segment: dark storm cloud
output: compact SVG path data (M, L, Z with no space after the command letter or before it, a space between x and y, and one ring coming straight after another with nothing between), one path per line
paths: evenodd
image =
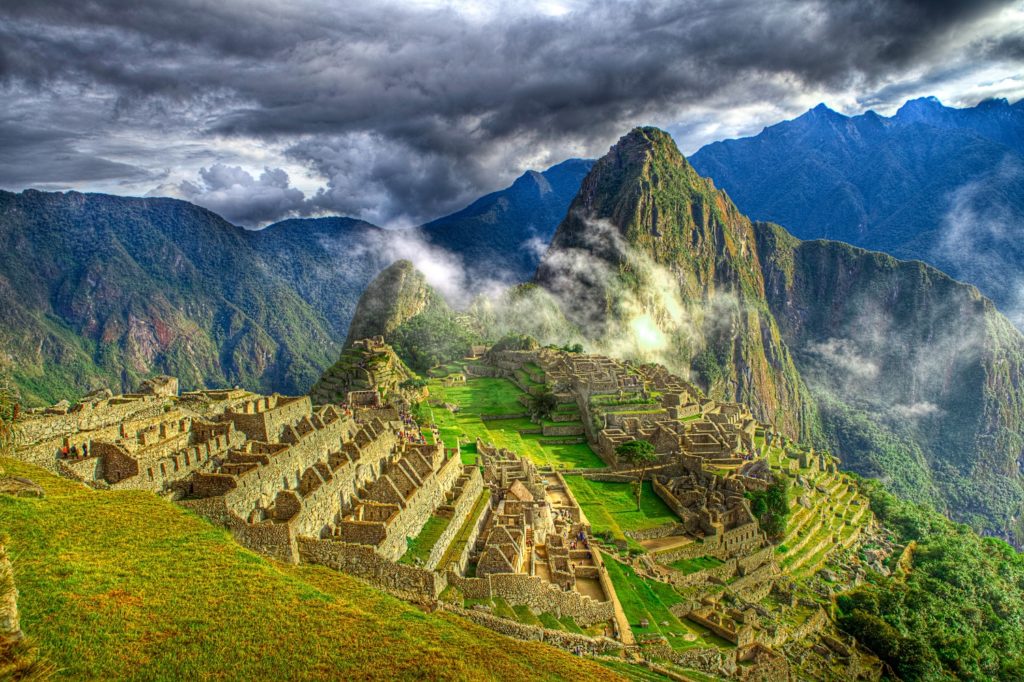
M61 186L65 183L82 180L97 180L126 179L130 180L155 179L154 175L139 167L76 151L72 145L80 139L80 134L70 131L51 128L32 127L0 120L0 186L7 187L35 186L40 187Z
M0 11L0 82L11 88L43 93L56 84L71 83L107 94L112 102L109 125L159 130L169 138L251 140L283 146L288 157L317 171L325 187L298 208L293 190L252 178L223 188L202 181L185 190L198 201L219 191L259 203L249 218L273 212L334 211L380 220L430 218L493 186L497 175L507 175L522 159L606 145L628 126L653 120L671 122L690 105L786 101L803 90L877 89L908 69L926 70L982 50L988 60L1020 59L1018 39L980 35L959 54L949 54L949 43L975 22L1001 8L997 1L912 2L904 0L799 0L777 3L727 1L599 2L576 5L563 17L527 10L522 2L483 15L400 3L278 3L7 0Z

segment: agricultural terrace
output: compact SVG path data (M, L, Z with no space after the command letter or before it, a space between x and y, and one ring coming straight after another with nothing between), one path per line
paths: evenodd
M683 598L671 585L639 576L631 567L613 559L608 559L606 566L623 610L638 643L661 636L665 637L671 647L676 650L699 646L732 647L730 643L715 635L705 628L687 619L680 619L671 612L671 608L683 602Z
M524 393L510 380L497 378L470 378L463 384L446 386L443 379L434 377L429 380L430 399L421 408L420 419L423 424L436 423L446 447L462 446L464 463L476 462L475 444L478 437L501 448L506 448L528 457L539 466L548 466L554 469L569 469L603 467L604 464L582 437L564 438L545 438L541 432L543 425L530 421ZM457 406L456 412L449 410L445 405ZM567 406L559 406L561 411L569 410Z
M579 475L568 475L565 479L592 526L593 532L597 535L610 534L613 540L626 540L632 548L640 546L625 536L625 531L637 531L672 523L678 523L679 519L653 491L651 481L644 481L639 512L631 484L588 480Z

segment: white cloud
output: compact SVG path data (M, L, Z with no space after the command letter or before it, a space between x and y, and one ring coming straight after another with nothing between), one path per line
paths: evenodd
M248 227L258 227L286 216L299 214L305 207L305 197L302 191L291 186L288 173L281 168L265 168L257 178L241 167L218 163L200 170L197 182L183 181L177 185L163 185L158 193L177 196L209 209L222 216L230 222Z

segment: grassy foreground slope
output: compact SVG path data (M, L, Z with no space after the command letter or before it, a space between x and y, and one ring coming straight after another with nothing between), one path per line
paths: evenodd
M47 491L44 499L24 499L0 495L0 536L7 536L18 589L23 628L64 679L331 679L364 680L609 679L611 671L547 646L508 639L447 614L427 614L347 576L316 566L277 565L235 544L226 532L147 492L96 492L19 461L0 458L0 464L9 475L30 477Z

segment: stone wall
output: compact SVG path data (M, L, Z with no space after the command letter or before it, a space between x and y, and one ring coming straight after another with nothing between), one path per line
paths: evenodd
M824 629L829 621L827 614L824 610L818 607L813 614L802 623L794 628L786 627L781 627L776 631L775 635L770 641L766 642L767 645L777 649L789 641L800 640L809 637L812 633L816 633Z
M544 425L542 428L543 435L548 437L573 436L579 436L584 435L584 430L581 424L575 424L571 425Z
M684 525L677 523L668 523L657 526L641 530L633 530L625 531L626 536L638 541L645 540L662 538L674 535L686 535L686 529Z
M33 444L67 434L115 426L133 417L138 418L142 412L162 413L163 400L153 397L142 397L135 399L110 399L93 402L84 402L64 414L50 414L27 417L17 424L19 442L28 445Z
M250 440L273 443L278 441L283 427L292 424L306 415L312 413L312 402L308 396L288 398L276 394L271 396L261 396L233 408L225 412L225 417L233 422L238 429L246 434Z
M79 448L93 440L116 440L121 437L123 427L139 430L158 424L165 419L164 401L151 397L135 399L113 399L96 403L83 403L68 413L27 418L17 423L18 445L15 455L20 459L53 471L57 470L57 452L65 442Z
M786 658L759 645L752 645L737 651L737 661L741 663L737 669L737 679L743 682L773 682L790 679L790 669ZM855 679L859 676L855 674L845 679Z
M252 550L286 563L298 563L299 556L294 534L290 523L276 523L272 521L250 524L229 511L224 505L222 497L195 500L182 500L179 504L216 524L228 529L240 544Z
M774 545L769 545L757 551L743 557L737 558L737 563L744 573L749 572L759 567L770 560L776 549Z
M570 616L580 625L585 627L595 623L610 621L614 616L614 607L611 601L600 602L574 591L564 591L536 576L508 573L495 573L482 578L465 578L453 577L451 584L460 589L466 597L478 599L501 597L511 605L525 605L538 612L550 612L559 617Z
M269 447L267 456L262 458L259 465L232 478L234 485L224 495L226 507L239 517L247 520L255 509L268 509L274 504L279 491L300 490L305 473L318 462L327 462L333 479L322 493L310 500L315 508L317 500L335 493L338 507L355 493L359 485L370 479L382 458L387 456L397 441L393 433L385 429L374 439L365 439L363 448L345 447L353 426L351 420L341 418L301 436L287 448ZM213 485L223 474L199 474L193 482L193 492L198 495L207 494L207 484ZM332 499L331 508L310 516L318 525L334 519L332 513L337 513ZM317 530L303 526L302 532L315 535Z
M730 678L737 673L736 650L723 650L715 648L691 648L679 652L669 649L666 657L678 665L712 675Z
M419 601L425 596L435 600L448 584L445 576L417 567L398 564L381 557L372 547L336 541L301 537L298 541L299 555L303 561L322 565L360 578L379 588L411 601Z
M483 490L483 481L478 467L464 467L463 471L467 473L468 477L459 493L450 503L452 509L449 524L439 537L431 551L425 564L427 570L435 570L453 540L466 520Z
M657 552L656 559L659 563L666 564L681 560L698 558L702 556L715 555L717 548L716 544L710 546L706 543L693 542L673 549Z
M0 652L7 645L19 641L22 637L18 612L17 601L18 592L15 585L12 565L7 555L4 545L0 543Z
M451 565L447 567L441 567L448 569L449 577L454 573L460 575L465 572L468 563L477 541L484 528L488 526L492 512L493 498L489 497L487 505L481 512L466 542L459 555Z
M433 512L445 502L445 498L463 471L460 460L454 456L444 459L443 446L437 446L440 450L431 454L441 459L440 466L422 476L422 482L419 486L411 479L406 480L404 485L415 486L408 494L403 493L394 485L399 477L405 476L399 464L393 464L387 473L371 483L362 505L358 505L355 513L359 514L374 501L384 504L398 504L398 512L386 519L374 519L375 523L384 527L384 539L375 544L378 553L396 562L408 549L407 538L414 537L420 532ZM345 518L339 525L339 531L351 540L350 527L356 524L364 525L368 522ZM420 452L413 451L406 453L413 459L421 457ZM397 479L393 484L391 476ZM429 449L435 446L422 446Z
M624 645L607 637L592 637L525 624L498 617L484 611L469 609L442 603L441 607L446 610L482 626L504 635L522 640L543 642L574 653L578 651L591 655L618 655Z

